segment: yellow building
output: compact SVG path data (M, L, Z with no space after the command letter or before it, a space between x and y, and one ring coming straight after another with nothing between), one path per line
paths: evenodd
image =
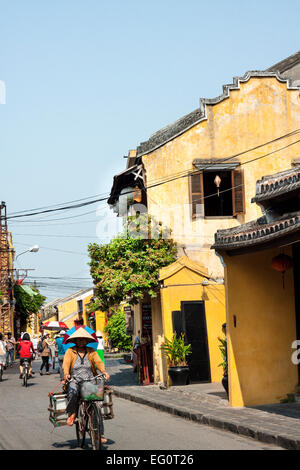
M93 289L84 289L76 292L62 299L56 304L58 311L58 321L64 322L71 329L74 325L74 320L83 320L84 325L89 326L89 323L87 309L87 305L91 300L93 296Z
M227 329L229 376L229 392L231 406L249 406L280 402L298 391L299 376L300 316L300 293L299 289L300 269L300 165L283 172L264 177L257 182L256 194L252 201L262 208L263 214L260 218L234 229L220 230L216 233L214 247L222 256L226 266L225 270L227 313Z
M265 174L286 170L296 161L300 148L298 137L300 116L299 88L288 78L281 76L278 70L283 70L282 63L276 70L248 72L242 77L233 79L233 84L223 86L223 94L215 99L201 99L199 108L156 133L134 151L129 152L127 169L115 177L110 197L108 202L120 216L132 215L137 212L148 212L154 220L161 222L170 235L178 244L178 257L185 260L182 268L178 269L178 261L167 269L176 271L176 282L162 270L161 277L161 290L158 298L150 302L146 300L135 308L135 334L139 329L143 336L143 317L152 316L152 332L155 381L166 381L165 364L160 351L160 345L165 336L170 338L174 330L174 316L189 317L189 332L195 332L197 327L200 335L193 354L194 369L204 356L209 358L202 365L204 371L210 371L210 376L206 375L208 380L217 381L221 380L222 372L218 365L222 361L217 349L217 337L222 335L222 325L226 318L225 309L224 268L220 259L211 248L216 230L233 228L261 216L261 208L250 203L251 196L255 193L256 181ZM207 299L203 301L203 280L200 273L206 273L205 281L212 287ZM172 282L172 297L166 294L169 288L168 282ZM202 371L194 374L194 379L199 381ZM197 343L196 338L187 334L187 339ZM204 344L208 344L208 357L205 351ZM212 296L213 291L218 300Z

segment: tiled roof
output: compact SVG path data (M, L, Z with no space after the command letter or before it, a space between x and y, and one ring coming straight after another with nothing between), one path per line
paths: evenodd
M109 198L107 202L109 205L113 205L117 200L120 194L120 191L129 184L128 182L134 171L138 169L138 165L132 165L134 166L128 168L122 172L114 176L113 183L113 184Z
M267 69L267 71L278 71L282 73L290 69L296 65L300 63L300 51L298 51L298 52L281 61Z
M215 244L210 248L217 250L222 250L227 251L254 245L259 245L282 237L297 231L300 229L300 211L290 214L286 214L274 221L268 223L266 216L264 216L254 221L239 226L234 228L223 230L218 230L215 235Z
M230 97L230 91L240 89L240 84L248 81L253 77L258 78L273 77L282 83L286 83L288 89L300 89L297 87L293 86L291 79L282 77L277 69L265 71L249 71L242 77L234 77L232 84L223 85L223 93L217 97L212 99L200 98L200 107L181 118L153 134L147 141L140 143L137 149L137 158L152 152L163 145L182 134L202 121L207 120L207 105L215 105Z
M256 195L252 198L251 202L258 202L280 196L293 191L300 189L300 166L278 173L267 176L263 176L262 179L257 181L256 190Z

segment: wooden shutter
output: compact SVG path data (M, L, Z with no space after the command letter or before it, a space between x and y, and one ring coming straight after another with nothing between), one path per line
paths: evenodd
M245 213L245 200L244 183L243 170L239 169L237 169L232 171L232 195L233 211L233 215L241 214Z
M204 216L204 210L203 187L203 173L204 172L201 171L190 174L189 178L190 200L192 216L194 219L198 215ZM199 210L199 205L202 205L200 212ZM198 213L197 210L197 205L198 207Z

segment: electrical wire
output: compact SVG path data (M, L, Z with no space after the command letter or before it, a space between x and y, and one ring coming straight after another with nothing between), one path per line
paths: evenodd
M78 204L73 204L69 206L47 209L41 211L31 212L27 209L27 213L14 213L17 215L8 215L6 220L13 219L23 217L33 216L39 214L50 213L58 211L75 209L83 207L100 202L106 201L109 197L103 197L105 198L100 198L90 201ZM225 162L234 158L258 149L276 142L284 138L290 137L299 133L300 129L296 129L296 130L267 142L259 145L250 149L238 153L222 159L222 162ZM177 179L188 176L191 173L187 171L185 175L183 172L177 175L179 176L170 177L167 179L159 181L159 179L157 183L150 184L144 189L150 189ZM249 160L248 162L240 163L239 167L240 166L258 159L264 158L270 154L267 155L255 158L257 159ZM293 145L300 141L300 140L293 143L278 150L279 151L292 145ZM269 153L271 154L277 152L276 151ZM128 194L132 192L129 190ZM209 170L209 167L205 168Z

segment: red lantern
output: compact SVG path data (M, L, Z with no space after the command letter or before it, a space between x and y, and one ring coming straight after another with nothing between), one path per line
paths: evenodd
M284 287L284 275L287 270L292 268L293 266L293 261L291 257L287 255L283 254L280 254L272 259L272 267L273 269L282 273L283 283L283 289Z

